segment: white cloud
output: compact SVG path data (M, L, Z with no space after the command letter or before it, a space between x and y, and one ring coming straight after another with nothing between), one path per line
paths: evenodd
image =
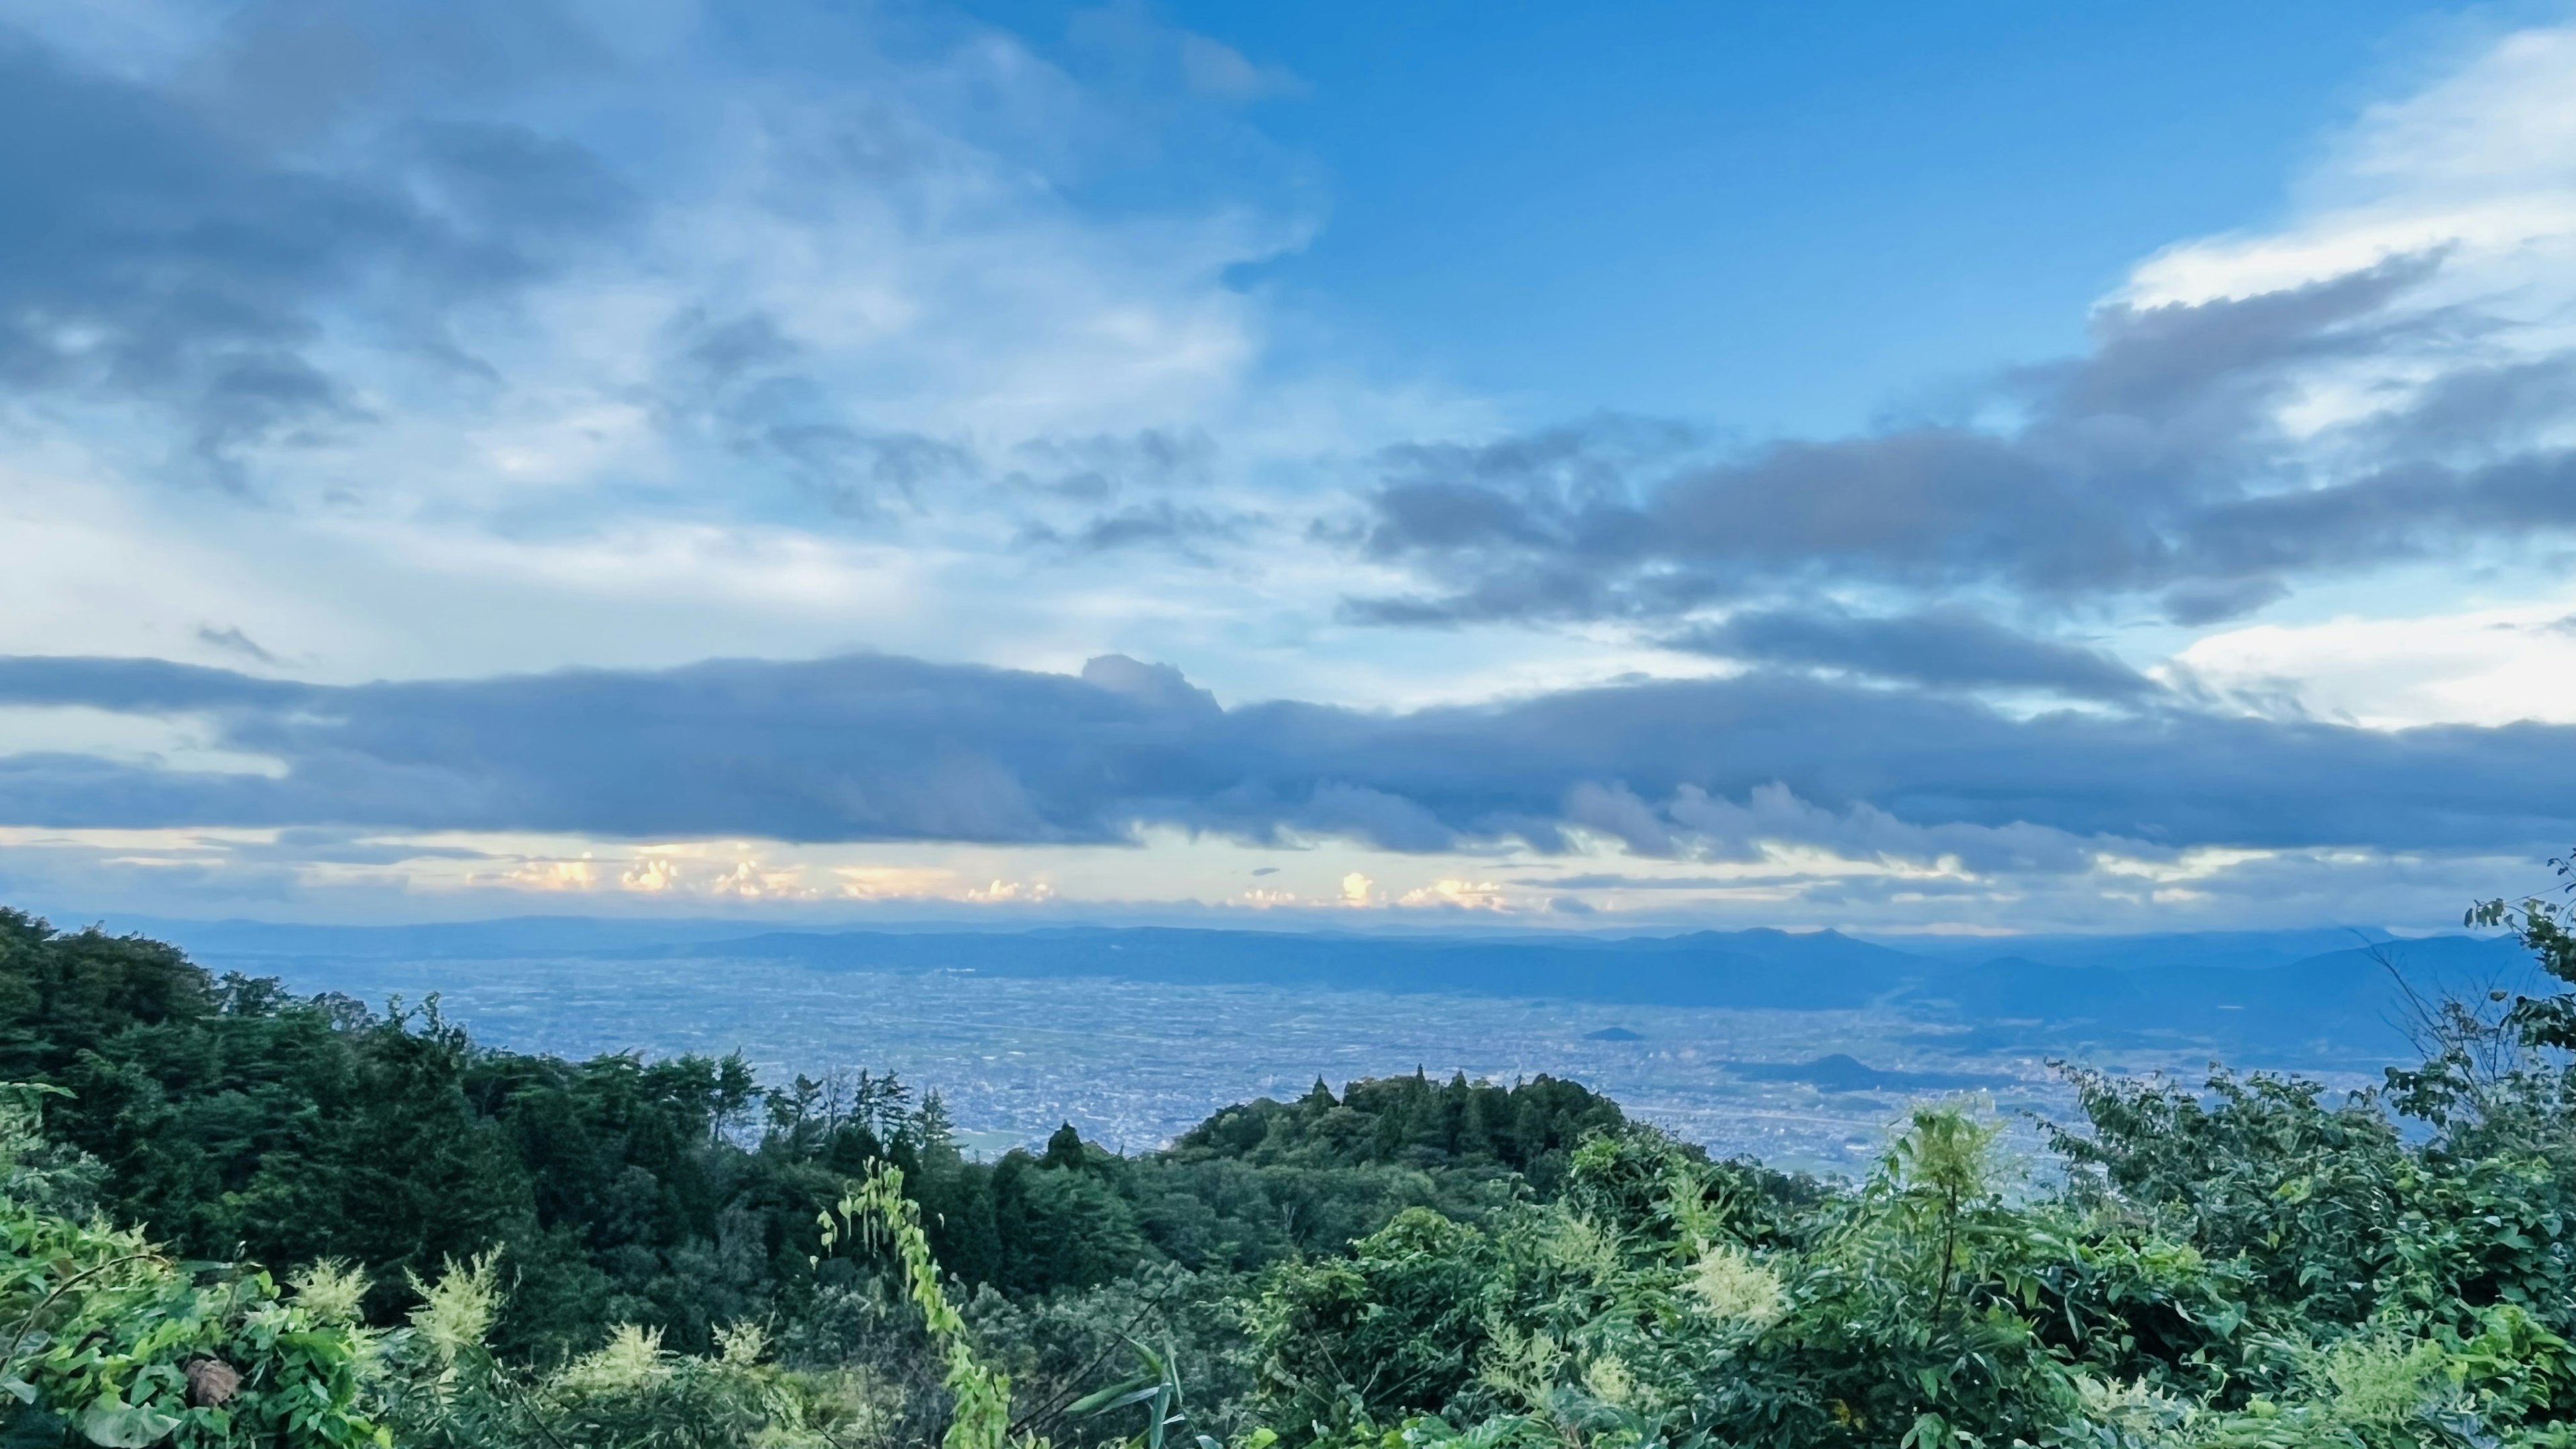
M2512 307L2532 321L2556 315L2574 288L2566 265L2576 241L2576 68L2576 25L2515 32L2414 94L2370 107L2299 187L2292 217L2279 227L2186 242L2166 249L2136 269L2125 298L2144 305L2247 296L2359 270L2391 257L2444 249L2452 253L2447 293Z
M2427 386L2472 369L2510 367L2576 348L2576 88L2576 24L2519 31L2493 41L2410 94L2368 107L2294 187L2288 214L2279 224L2178 243L2141 262L2114 301L2145 307L2242 298L2343 276L2400 258L2435 258L2438 270L2403 297L2393 315L2418 322L2417 332L2362 354L2318 359L2280 416L2290 432L2331 450L2330 429L2391 413L2422 397ZM2365 436L2351 456L2314 460L2368 467L2376 460ZM2576 420L2564 420L2541 442L2576 443Z
M2209 634L2180 653L2168 672L2178 683L2276 708L2286 702L2313 716L2385 729L2434 724L2497 725L2526 720L2576 724L2576 595L2554 601L2402 618L2345 617L2306 625L2259 625Z
M2294 186L2278 223L2175 244L2141 263L2112 302L2149 306L2238 298L2337 277L2397 257L2437 258L2435 271L2400 297L2392 319L2414 325L2362 353L2313 360L2279 414L2287 434L2307 440L2303 464L2317 482L2387 466L2386 438L2368 425L2432 398L2437 385L2499 379L2531 364L2565 367L2576 350L2576 47L2576 23L2494 35L2449 57L2415 89L2366 108ZM2175 653L2164 675L2256 709L2289 709L2376 726L2576 719L2575 639L2539 627L2576 607L2563 585L2566 558L2517 550L2508 542L2352 581L2322 580L2259 625L2164 641ZM2524 403L2521 418L2476 418L2454 439L2416 445L2467 464L2517 449L2576 448L2576 414Z
M314 300L310 358L345 389L354 413L241 451L250 499L220 497L186 481L187 426L140 403L88 401L0 418L0 515L28 563L0 574L0 652L139 654L213 661L197 631L239 629L296 674L329 680L682 661L711 654L800 655L863 647L1006 664L1063 665L1108 650L1209 661L1228 694L1326 691L1306 652L1323 635L1348 565L1303 538L1315 494L1380 442L1492 421L1485 405L1418 382L1280 367L1271 347L1273 299L1229 284L1227 270L1304 244L1317 215L1296 189L1248 174L1239 190L1106 215L1071 198L1086 166L1190 115L1130 116L1005 33L949 19L882 51L869 19L780 12L778 24L812 29L811 74L740 59L717 18L680 7L641 23L610 15L591 69L475 93L475 119L590 146L641 193L630 229L580 242L548 277L425 318L383 278ZM1096 513L1166 485L1128 478L1114 499L1064 499L1006 476L1046 448L1149 430L1208 439L1212 463L1179 486L1191 510L1249 521L1241 538L1208 542L1214 569L1146 546L1102 557L1038 557L1014 542L1033 519L1076 533ZM136 6L47 32L81 59L222 106L256 42L207 24L165 28ZM448 101L391 75L366 95L299 101L306 157L384 180L404 174L391 140ZM780 455L778 433L901 434L956 453L965 466L902 489L860 478L844 492ZM1233 104L1293 80L1217 46L1128 16L1121 36L1174 69L1175 85ZM776 351L732 391L679 365L692 337L736 322L765 328ZM1418 689L1420 669L1388 670L1388 688Z
M274 830L53 830L0 826L0 899L64 922L122 913L315 919L469 919L528 913L735 915L778 925L993 919L1113 920L1263 927L1442 922L1570 929L1769 926L1960 932L2226 929L2342 922L2427 931L2454 923L2464 900L2537 883L2531 860L2411 856L2362 851L2101 851L2079 871L1969 870L1956 860L1906 862L1818 844L1773 841L1756 861L1643 860L1610 850L1551 861L1392 856L1329 840L1284 853L1162 831L1137 850L940 846L821 847L747 840L624 842L555 836L373 834L351 842L345 860ZM1279 863L1279 873L1245 884L1253 860Z

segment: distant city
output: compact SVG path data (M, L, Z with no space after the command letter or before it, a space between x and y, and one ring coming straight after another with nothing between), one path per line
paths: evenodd
M1844 1171L1881 1151L1887 1125L1910 1099L1983 1095L2030 1133L2070 1102L2055 1062L2192 1074L2222 1055L2233 1067L2295 1070L2343 1088L2366 1085L2407 1052L2407 992L2520 984L2525 967L2509 940L2327 931L1875 943L1830 933L1737 932L1620 939L1439 939L1148 929L743 934L740 922L618 923L539 918L458 925L346 928L132 919L106 923L175 940L211 969L280 977L291 989L438 1007L491 1045L574 1055L743 1052L769 1083L892 1071L918 1092L937 1092L972 1147L987 1154L1042 1140L1060 1121L1125 1152L1157 1147L1228 1102L1413 1071L1508 1081L1545 1073L1579 1080L1717 1153Z

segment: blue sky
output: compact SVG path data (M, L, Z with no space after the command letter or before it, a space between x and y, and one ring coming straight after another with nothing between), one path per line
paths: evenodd
M2080 346L2085 313L2140 257L2171 240L2242 225L2280 210L2285 181L2356 106L2506 23L2509 12L2401 3L2121 6L2011 3L1973 6L1636 4L1606 11L1552 6L1182 7L1163 13L1281 73L1248 118L1267 146L1218 142L1193 155L1190 136L1092 183L1099 201L1170 200L1176 187L1239 186L1247 148L1272 186L1327 218L1308 245L1243 272L1329 324L1335 344L1554 416L1600 409L1686 415L1754 433L1849 428L2004 365ZM1087 7L997 3L975 8L1074 73L1114 84L1122 68Z
M1961 931L2440 924L2469 893L2513 888L2576 829L2576 789L2553 777L2576 733L2576 159L2576 13L2550 5L1251 7L0 4L0 735L0 898L48 911L385 920L556 911L1610 929L1755 924Z

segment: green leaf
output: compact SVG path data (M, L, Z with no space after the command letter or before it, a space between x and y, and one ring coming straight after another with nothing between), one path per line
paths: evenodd
M1086 1415L1140 1402L1153 1397L1163 1384L1159 1378L1149 1379L1132 1379L1085 1396L1067 1407L1066 1413L1073 1415Z
M81 1416L79 1426L85 1438L108 1449L143 1449L166 1437L179 1426L179 1418L156 1410L147 1405L128 1405L114 1397L92 1404Z

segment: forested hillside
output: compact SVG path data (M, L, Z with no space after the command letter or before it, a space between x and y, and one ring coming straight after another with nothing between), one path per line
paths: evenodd
M1572 1082L1380 1079L1224 1109L1162 1151L1120 1157L1062 1130L1040 1151L975 1162L959 1150L937 1097L888 1078L762 1083L737 1059L567 1061L482 1048L428 1003L380 1007L202 971L169 946L0 914L0 1082L6 1082L0 1383L12 1444L978 1445L1203 1435L1222 1443L1874 1446L2571 1444L2561 1413L2576 1397L2576 1152L2565 996L2456 1003L2425 1022L2428 1061L2349 1101L2293 1080L2220 1074L2200 1087L2075 1074L2085 1120L2057 1125L2045 1160L2011 1162L1974 1104L1916 1110L1864 1181L1820 1181L1707 1158ZM2576 980L2576 953L2547 904L2488 907L2558 980Z

